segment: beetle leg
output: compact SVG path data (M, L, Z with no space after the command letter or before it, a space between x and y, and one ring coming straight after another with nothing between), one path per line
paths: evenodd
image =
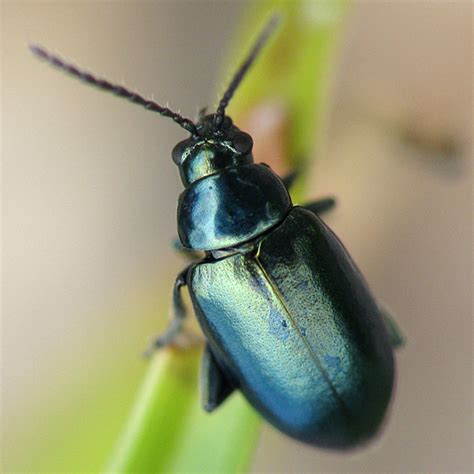
M380 307L379 305L381 314L383 318L392 347L397 348L403 347L405 344L405 338L403 334L395 320L388 311L386 307Z
M218 365L214 356L209 348L207 343L203 353L200 376L201 402L204 411L211 412L216 408L234 391L234 387L230 384L222 370Z
M283 183L288 190L290 189L297 177L299 173L297 170L293 170L281 178L283 182Z
M323 198L316 201L304 204L303 207L312 212L319 215L331 209L335 206L336 202L335 198L327 197L328 198ZM296 169L283 176L282 179L283 183L288 190L289 190L294 183L300 172L300 171Z
M187 285L186 280L188 272L191 266L190 265L180 272L176 278L173 290L173 316L165 332L157 337L154 338L145 352L145 356L150 356L154 350L161 348L172 343L182 330L184 320L187 316L185 306L182 298L181 289Z
M303 207L308 210L315 214L319 215L330 210L334 207L336 203L335 199L331 197L326 197L328 198L323 198L316 201L304 204Z

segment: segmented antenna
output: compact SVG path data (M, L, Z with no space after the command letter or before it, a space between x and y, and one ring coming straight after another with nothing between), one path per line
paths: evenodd
M193 121L180 115L166 107L163 107L153 101L146 99L138 94L129 90L122 86L113 84L106 80L97 78L88 72L79 69L72 64L66 62L59 57L50 53L42 47L35 45L30 45L29 47L33 54L70 75L86 83L103 90L108 91L118 96L144 107L148 110L159 113L161 115L170 118L180 126L192 134L196 134L196 126Z
M227 89L221 99L217 108L214 121L215 127L219 128L223 121L225 113L225 110L239 85L246 73L257 57L260 51L267 41L277 26L280 20L279 15L273 15L263 29L246 58L239 68L236 72Z

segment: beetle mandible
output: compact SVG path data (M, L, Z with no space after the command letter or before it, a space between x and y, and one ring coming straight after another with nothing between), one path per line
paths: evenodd
M190 133L190 137L175 146L172 155L185 188L179 198L177 217L179 238L184 250L205 252L203 258L190 264L177 277L173 292L174 316L166 332L153 342L154 349L170 343L182 329L186 313L181 290L187 286L198 319L206 339L201 372L202 401L205 410L213 411L236 389L240 390L260 414L281 431L301 441L328 448L341 449L353 447L371 438L381 425L390 400L394 381L393 347L397 343L394 324L376 302L361 274L341 243L318 215L334 205L333 199L324 199L301 206L293 206L288 189L295 174L280 178L267 165L253 163L251 136L239 129L224 112L235 91L278 22L275 17L268 22L245 60L231 81L214 114L202 114L196 123L125 88L97 78L37 46L30 46L36 55L84 82L115 94L171 119Z

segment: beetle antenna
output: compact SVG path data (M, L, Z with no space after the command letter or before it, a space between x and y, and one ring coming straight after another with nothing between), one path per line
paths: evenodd
M180 126L192 134L196 134L196 126L194 122L169 109L158 104L151 100L146 99L138 94L129 90L122 86L111 83L104 79L97 78L88 72L80 69L74 65L66 62L59 57L50 53L42 47L35 45L29 45L31 52L41 59L56 67L81 81L103 90L110 92L118 96L144 107L148 110L159 113L161 115L170 118Z
M222 123L225 115L225 110L239 85L247 72L256 59L261 50L277 26L280 20L280 15L273 15L267 23L257 39L249 53L233 77L227 89L221 99L215 114L214 125L218 129Z

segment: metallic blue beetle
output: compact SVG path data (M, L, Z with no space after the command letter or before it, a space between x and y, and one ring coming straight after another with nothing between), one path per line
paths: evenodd
M340 449L352 447L369 439L380 426L390 400L394 381L394 362L392 346L398 343L395 326L376 303L364 279L341 243L317 215L333 205L332 199L326 199L303 206L293 206L287 190L294 175L281 179L266 165L253 163L252 138L237 128L224 113L230 99L275 25L273 19L262 33L226 91L215 114L201 116L197 124L120 86L98 79L36 46L30 47L35 54L83 81L127 99L170 118L192 134L176 146L171 154L185 187L178 204L178 232L183 249L204 251L204 258L189 265L176 279L173 297L175 315L166 333L154 340L153 349L170 343L179 332L186 315L181 293L182 287L188 287L195 311L207 341L202 364L202 392L204 409L211 411L220 405L233 390L239 389L260 414L277 428L292 437L319 446Z

